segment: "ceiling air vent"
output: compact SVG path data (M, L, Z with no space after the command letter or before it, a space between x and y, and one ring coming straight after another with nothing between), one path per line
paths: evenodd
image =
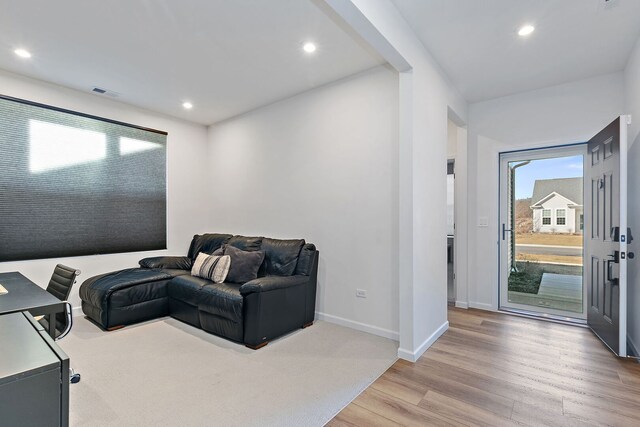
M98 87L93 87L92 90L92 92L103 95L106 95L112 97L118 97L120 94L116 92L105 89Z

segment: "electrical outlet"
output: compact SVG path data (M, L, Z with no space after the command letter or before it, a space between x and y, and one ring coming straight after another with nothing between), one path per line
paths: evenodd
M367 297L366 292L366 290L361 289L357 289L356 292L356 296L360 298L365 298Z

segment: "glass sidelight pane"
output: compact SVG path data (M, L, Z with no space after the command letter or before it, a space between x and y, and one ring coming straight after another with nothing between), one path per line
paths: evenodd
M512 237L506 238L503 246L509 253L503 258L508 262L507 302L517 308L530 307L526 310L558 313L562 312L570 317L583 312L583 185L583 155L515 161L506 163L508 168L506 187L509 217L513 226Z

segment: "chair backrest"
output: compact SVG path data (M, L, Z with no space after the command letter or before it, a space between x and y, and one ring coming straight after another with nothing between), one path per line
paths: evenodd
M76 277L80 274L80 270L74 269L61 264L58 264L55 268L50 281L46 289L46 291L53 295L57 298L62 301L68 300L72 286L76 282Z

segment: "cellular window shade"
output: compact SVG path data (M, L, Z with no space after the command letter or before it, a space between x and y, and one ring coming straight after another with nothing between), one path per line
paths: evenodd
M0 261L10 261L166 249L166 133L20 100L0 96Z

